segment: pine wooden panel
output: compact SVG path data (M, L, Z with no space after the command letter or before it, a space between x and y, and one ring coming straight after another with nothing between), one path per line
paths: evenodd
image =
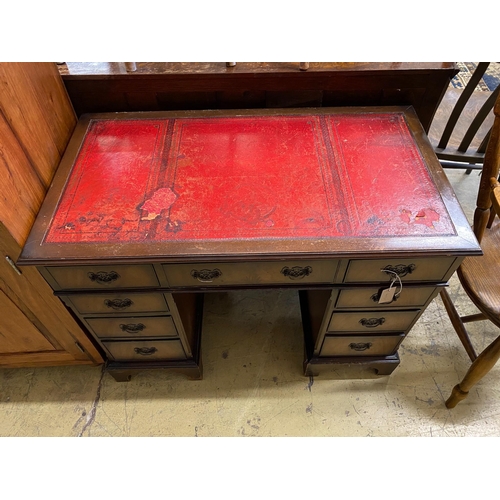
M50 136L57 148L60 157L64 152L67 144L76 125L76 116L59 73L57 67L54 63L23 63L21 69L26 81L31 81L36 88L36 98L39 106L43 113L46 122L50 131ZM54 165L48 165L50 176L52 177L54 169Z
M18 273L7 262L6 257L16 261L26 240L52 178L57 168L76 123L75 115L56 67L54 63L0 63L0 365L9 367L99 363L103 361L101 355L34 267L25 267Z
M20 309L25 316L39 332L39 334L44 336L53 346L56 350L62 350L61 344L58 342L56 337L45 327L43 323L23 301L26 290L31 298L35 295L31 289L25 290L26 285L25 284L26 280L22 278L19 280L24 287L21 287L21 294L19 294L19 289L17 295L1 276L0 278L0 289L9 299L14 305ZM3 271L5 266L9 266L9 264L1 262L0 265L0 270ZM0 317L0 329L1 327L2 320Z
M54 63L0 63L0 108L18 140L43 184L47 188L76 123L76 118Z
M103 361L101 356L95 347L71 316L59 298L55 297L50 287L41 276L36 268L28 266L21 269L21 275L17 274L15 270L5 261L5 256L9 256L15 263L21 251L19 246L9 234L6 228L0 222L0 286L4 281L10 293L19 297L19 301L12 297L16 303L22 301L26 316L35 318L34 323L40 322L43 333L56 347L61 348L71 354L71 359L89 363L99 363ZM78 342L85 352L81 352L74 342Z
M3 354L7 353L47 351L54 350L54 348L33 324L9 298L1 289L0 292L0 317L2 318L0 322L0 353Z
M5 225L19 245L23 245L28 235L45 194L45 189L24 151L0 110L0 219Z
M0 367L7 368L38 367L77 365L88 365L89 361L80 361L76 360L69 354L63 351L56 351L52 352L45 352L5 354L0 354Z

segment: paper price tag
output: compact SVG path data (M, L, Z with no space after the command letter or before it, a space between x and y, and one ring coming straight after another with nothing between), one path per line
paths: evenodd
M378 301L379 304L383 304L390 303L394 300L394 296L396 291L396 287L392 287L385 289L384 288L381 292Z

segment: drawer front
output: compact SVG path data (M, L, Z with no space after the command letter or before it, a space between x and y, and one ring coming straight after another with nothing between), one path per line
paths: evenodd
M138 361L145 362L159 360L177 360L186 359L185 353L179 340L163 340L159 341L115 341L103 342L103 344L110 354L113 359L117 361Z
M400 278L402 282L409 281L442 281L455 260L455 257L433 257L431 258L401 259L354 260L350 260L344 280L345 283L356 282L390 282L397 274Z
M435 287L419 287L417 288L403 287L400 294L390 303L379 304L378 302L380 287L374 288L362 288L341 290L336 303L336 308L384 308L416 306L424 306L430 298L439 290ZM400 289L400 286L393 285L398 293Z
M324 283L333 283L339 260L298 261L249 262L231 263L168 264L164 264L163 268L170 286L213 286L236 285L281 284Z
M146 317L136 316L134 317L94 318L85 318L86 322L97 337L103 338L118 337L174 337L179 336L171 316L156 316Z
M320 353L320 357L352 356L382 356L391 355L395 353L404 337L403 334L388 336L326 336Z
M108 314L120 312L134 313L139 312L168 312L169 308L164 295L160 293L146 293L142 294L136 293L122 293L117 292L106 294L99 293L87 294L78 294L62 296L66 303L72 305L80 314L93 314L108 313Z
M404 331L409 328L420 312L420 310L414 310L410 311L380 311L362 312L356 313L352 312L333 312L328 328L328 332L362 332L366 334L377 334L381 331Z
M159 282L153 267L149 265L119 265L115 266L79 266L57 267L46 267L45 269L55 281L60 289L104 289L109 288L142 287L159 286Z

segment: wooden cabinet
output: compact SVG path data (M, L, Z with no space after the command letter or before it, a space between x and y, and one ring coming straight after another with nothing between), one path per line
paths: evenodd
M43 366L49 365L102 363L103 358L91 341L34 267L26 267L21 270L15 265L57 167L76 123L76 118L55 65L51 63L0 63L0 186L2 193L0 197L0 367Z
M14 265L22 249L0 222L0 367L45 366L76 364L90 364L102 362L102 357L95 347L58 298L54 296L50 287L35 268L30 266L20 269Z

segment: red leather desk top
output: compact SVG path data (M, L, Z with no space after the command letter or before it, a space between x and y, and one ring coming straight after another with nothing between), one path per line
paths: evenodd
M412 108L323 108L316 110L259 110L96 114L83 117L79 122L19 260L26 264L92 261L103 259L121 260L207 258L278 258L291 255L350 256L431 252L466 255L481 253L478 244Z
M46 243L87 242L299 238L334 238L340 236L446 235L454 232L445 207L402 115L397 113L378 113L366 115L237 117L118 120L92 120L49 230L45 238Z

